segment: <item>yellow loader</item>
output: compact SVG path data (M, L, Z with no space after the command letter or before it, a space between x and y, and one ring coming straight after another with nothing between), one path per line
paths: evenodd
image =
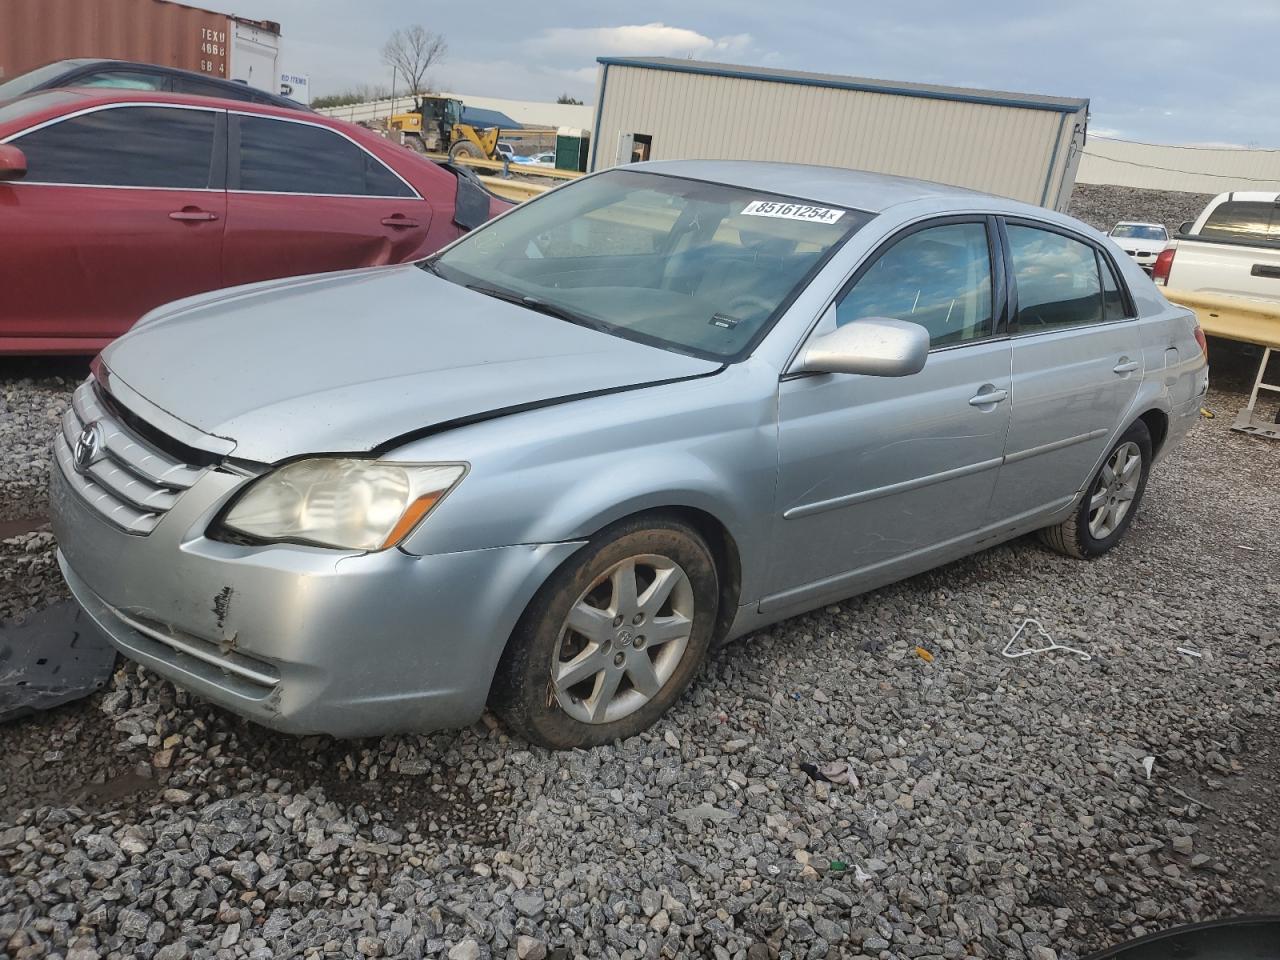
M497 159L498 127L481 130L461 121L463 105L460 100L428 95L418 99L412 111L391 115L389 123L390 130L404 133L405 143L425 153L447 153L451 159L466 158Z

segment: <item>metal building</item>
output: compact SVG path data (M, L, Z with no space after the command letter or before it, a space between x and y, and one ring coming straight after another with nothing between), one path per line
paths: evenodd
M646 159L756 159L822 164L896 174L963 186L1054 208L1066 209L1085 137L1089 100L887 81L668 58L600 58L590 170Z

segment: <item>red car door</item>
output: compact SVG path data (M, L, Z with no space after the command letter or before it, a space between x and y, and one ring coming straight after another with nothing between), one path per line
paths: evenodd
M294 119L231 112L227 228L223 257L225 283L232 285L287 276L402 262L430 253L427 241L433 211L429 202L381 160L342 133L301 117Z
M117 102L92 107L6 138L25 153L29 172L23 180L0 184L0 240L3 246L4 281L0 304L0 351L93 352L129 328L139 317L160 304L221 286L221 242L225 225L225 114L222 110L171 105L135 105Z

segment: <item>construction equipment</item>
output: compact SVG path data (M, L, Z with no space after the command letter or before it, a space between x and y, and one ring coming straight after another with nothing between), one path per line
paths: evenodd
M394 114L389 118L389 130L403 133L405 143L425 153L448 153L449 158L496 159L500 128L494 127L478 130L475 126L462 122L463 104L459 99L425 95L416 100L412 111Z

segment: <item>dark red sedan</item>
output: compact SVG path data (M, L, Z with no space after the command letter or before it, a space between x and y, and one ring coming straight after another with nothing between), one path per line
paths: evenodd
M358 126L314 114L268 106L181 94L83 88L42 91L0 104L0 353L93 353L160 304L209 290L287 276L409 261L426 256L509 205L471 180Z

